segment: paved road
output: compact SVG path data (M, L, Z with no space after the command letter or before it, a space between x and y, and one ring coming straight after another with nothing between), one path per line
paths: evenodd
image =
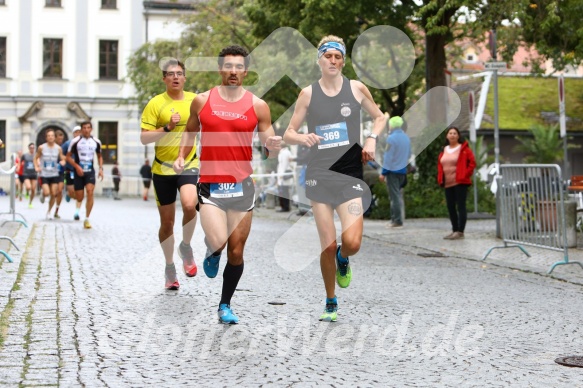
M417 255L423 242L419 236L443 234L430 226L437 221L413 221L400 231L387 233L382 221L368 221L363 250L352 259L354 275L350 288L338 291L340 320L332 325L316 320L323 308L324 292L315 251L315 227L309 219L299 223L266 209L257 210L245 257L245 272L231 305L242 320L238 326L217 325L216 312L222 278L207 279L201 268L203 251L201 227L197 227L193 246L201 273L191 280L180 274L181 289L177 292L163 290L163 258L156 238L158 218L154 203L128 199L117 201L98 198L92 218L93 230L83 230L80 222L72 222L73 204L64 204L60 221L45 221L40 203L32 211L17 204L29 222L29 229L8 223L1 229L13 234L22 252L11 251L16 263L0 263L0 307L4 310L0 323L8 323L0 353L0 385L116 386L176 386L180 384L207 386L511 386L583 386L580 369L562 367L552 361L558 356L583 353L580 325L583 317L583 289L580 284L477 260L470 248L464 257L462 244L473 245L469 237L457 247L461 254L424 258ZM468 236L481 234L479 223L468 227ZM0 198L0 209L8 205Z

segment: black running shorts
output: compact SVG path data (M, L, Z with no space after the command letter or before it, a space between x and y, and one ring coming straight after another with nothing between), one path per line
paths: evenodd
M159 206L162 206L172 204L176 202L177 191L184 185L189 184L196 185L198 182L199 170L195 168L192 169L184 170L180 175L163 175L153 174L153 181L156 200Z
M54 177L41 177L41 183L42 185L46 184L49 185L53 184L57 184L60 182L59 177L60 176L56 176Z
M84 189L86 185L91 184L95 185L96 181L95 175L95 171L94 170L92 171L86 172L85 171L83 176L78 176L76 172L74 175L74 187L75 191L85 190Z

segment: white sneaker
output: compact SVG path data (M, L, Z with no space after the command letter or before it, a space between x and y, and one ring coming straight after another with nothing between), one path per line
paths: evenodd
M52 214L51 213L47 213L46 218L48 220L52 220L54 219Z

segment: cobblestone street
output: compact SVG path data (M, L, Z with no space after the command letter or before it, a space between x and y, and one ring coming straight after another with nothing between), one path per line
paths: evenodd
M337 323L318 322L325 296L319 267L315 226L312 221L262 208L256 210L245 256L245 271L231 305L242 323L228 327L217 323L216 313L226 258L221 259L221 271L216 279L208 279L202 270L203 234L199 224L192 244L199 269L198 276L189 279L179 272L180 291L164 291L164 263L157 237L159 223L155 203L125 198L121 202L97 197L91 220L94 229L84 230L81 221L72 221L74 203L62 203L60 220L43 220L46 206L36 202L32 210L17 202L17 210L27 218L28 228L16 223L6 223L0 230L14 239L20 251L1 245L15 259L13 264L0 257L0 325L3 341L0 347L0 383L9 386L201 386L538 386L583 386L580 369L560 366L553 361L556 357L583 353L583 340L580 327L583 317L583 270L577 266L560 266L555 277L542 276L554 259L534 259L520 267L519 252L497 251L492 260L481 261L476 258L491 241L484 240L493 222L469 221L466 240L447 247L441 237L447 230L446 220L407 220L405 228L396 232L385 228L386 221L366 220L362 251L351 259L354 277L349 289L337 289L339 307ZM420 257L420 249L432 249L445 257ZM181 238L179 209L175 231L177 246ZM8 197L1 197L0 208L8 208ZM176 269L181 269L180 259L175 256Z

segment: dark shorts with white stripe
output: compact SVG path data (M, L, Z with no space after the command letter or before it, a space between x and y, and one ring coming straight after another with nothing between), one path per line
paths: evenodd
M252 178L249 177L241 182L242 186L242 195L234 194L240 196L223 196L219 197L215 196L211 193L211 187L212 183L198 183L198 206L209 204L217 207L224 211L230 210L234 210L242 212L248 212L253 210L255 202L255 186Z

